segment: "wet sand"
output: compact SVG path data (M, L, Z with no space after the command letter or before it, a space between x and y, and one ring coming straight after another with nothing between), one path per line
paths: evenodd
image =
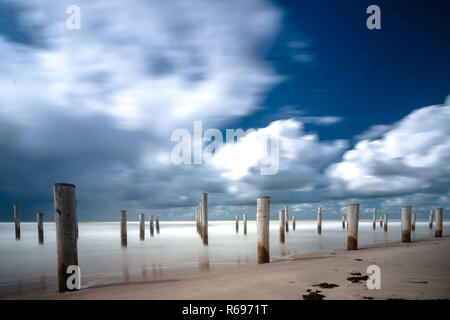
M450 299L450 236L438 239L427 239L408 244L400 243L389 243L364 246L355 251L339 250L296 255L284 260L274 261L268 264L241 267L202 274L164 280L99 287L86 289L76 292L55 295L27 297L38 299L300 299L312 292L317 292L322 295L324 300L331 299ZM381 268L381 289L368 289L365 279L356 284L346 279L359 272L364 277L368 266L374 264ZM321 283L336 284L334 288L323 288L313 286Z

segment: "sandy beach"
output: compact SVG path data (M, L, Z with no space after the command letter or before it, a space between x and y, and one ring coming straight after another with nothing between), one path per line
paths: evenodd
M198 275L164 280L89 288L76 292L54 295L31 297L38 299L240 299L286 299L301 300L312 292L324 295L323 300L334 299L450 299L450 237L422 240L408 244L404 243L388 243L364 246L355 251L340 250L294 255L284 260L274 261L268 264L240 267ZM368 265L378 265L381 270L381 289L368 289L365 280L351 282L348 278L360 275L365 276ZM333 288L323 288L316 285L326 283Z

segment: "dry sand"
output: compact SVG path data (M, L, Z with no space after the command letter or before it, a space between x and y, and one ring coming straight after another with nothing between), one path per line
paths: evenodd
M140 284L115 285L86 289L81 291L50 296L36 297L42 299L239 299L302 299L309 289L313 291L320 290L325 300L332 299L450 299L450 237L437 239L421 240L410 244L394 243L371 245L360 248L356 251L338 250L291 256L286 260L273 262L269 264L249 266L217 271L198 275ZM368 289L365 280L355 284L347 280L351 276L350 272L358 272L365 276L368 265L377 264L381 269L381 289ZM323 282L337 284L338 287L326 289L312 286Z

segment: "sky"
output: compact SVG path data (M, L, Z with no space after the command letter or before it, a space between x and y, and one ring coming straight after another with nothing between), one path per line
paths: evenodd
M411 205L419 219L427 219L431 208L442 207L447 218L450 207L450 25L448 1L335 1L201 0L141 1L89 0L52 1L0 0L0 221L13 221L13 203L20 204L22 221L35 221L37 212L43 212L46 221L53 221L53 182L75 183L77 190L77 214L80 221L118 220L120 210L126 209L130 220L138 220L138 213L161 215L161 220L192 220L202 192L208 192L210 220L225 220L244 213L254 219L257 196L271 196L271 218L285 205L299 219L316 219L317 207L322 206L324 219L340 219L349 203L361 203L360 219L369 219L373 208L399 219L402 206ZM266 149L277 154L275 174L260 174L269 165L261 151L260 138L271 136L277 143ZM373 4L380 6L381 29L368 30L366 8ZM255 130L219 148L217 131L225 138L227 129ZM80 29L69 29L66 24L72 13L65 12L71 4L80 7ZM205 152L214 146L210 161L194 163L195 151L199 146ZM174 150L182 145L188 146L189 151L180 154L193 160L180 163L173 160ZM199 144L194 135L194 123L200 123L205 141ZM189 133L189 139L179 138L178 132Z

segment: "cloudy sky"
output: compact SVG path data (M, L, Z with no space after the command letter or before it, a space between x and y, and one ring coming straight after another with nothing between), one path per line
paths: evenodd
M431 208L442 207L447 217L450 207L450 26L448 1L376 1L381 9L381 30L367 30L366 25L368 1L356 1L180 0L163 1L63 0L0 0L0 221L12 221L12 203L20 203L22 220L34 221L37 211L45 212L46 220L53 220L52 184L58 181L77 185L78 216L80 220L117 220L121 209L127 209L131 220L140 212L160 215L162 219L192 219L202 191L209 194L210 219L228 219L243 211L254 217L257 196L270 195L272 218L284 204L300 219L315 218L317 206L323 206L324 218L339 219L347 203L361 203L361 218L369 218L372 206L392 217L399 217L402 205L411 205L420 218L427 217ZM203 131L216 128L226 135L226 129L256 129L251 133L215 151L210 162L199 164L175 164L170 155L179 142L172 140L174 131L180 129L191 134L192 162L196 145L194 138L194 121L201 121ZM261 175L260 168L267 166L258 150L256 137L266 134L277 136L279 144L278 171L273 175ZM81 29L67 29L68 5L77 5L81 10Z

